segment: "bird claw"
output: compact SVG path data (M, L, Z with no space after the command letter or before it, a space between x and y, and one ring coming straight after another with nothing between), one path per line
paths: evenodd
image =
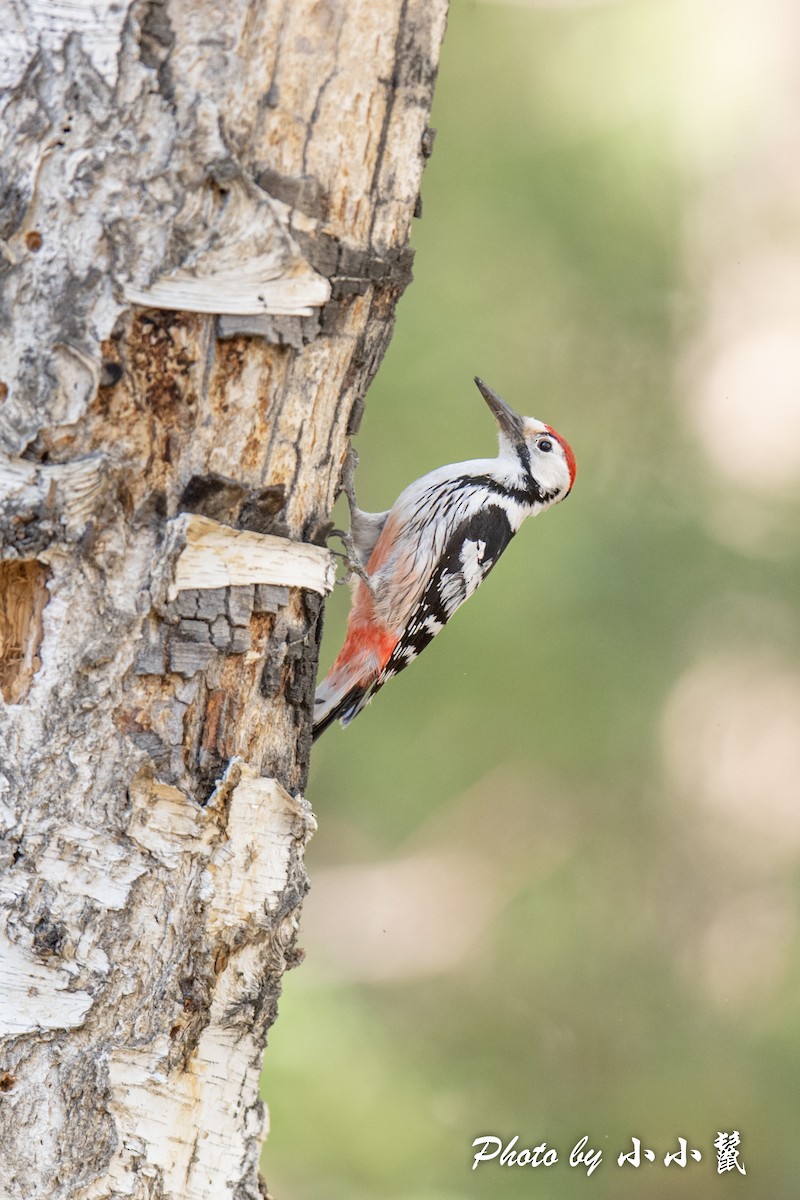
M336 580L336 584L349 584L354 574L365 584L373 598L375 594L371 578L358 559L352 539L349 534L335 528L330 535L338 538L344 547L344 553L333 552L342 558L345 568L345 573L342 578Z

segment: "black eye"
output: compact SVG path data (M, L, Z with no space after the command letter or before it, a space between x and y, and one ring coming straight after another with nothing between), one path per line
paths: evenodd
M538 442L538 446L541 451L545 453L552 451L553 447L553 443L548 439L545 438Z

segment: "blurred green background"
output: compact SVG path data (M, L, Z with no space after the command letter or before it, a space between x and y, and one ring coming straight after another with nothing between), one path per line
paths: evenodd
M424 218L415 224L415 281L400 304L396 336L369 399L357 446L359 503L382 510L410 480L443 463L493 452L494 425L471 381L478 372L519 410L551 423L573 443L580 469L570 500L522 529L494 574L441 636L346 732L336 727L317 744L308 794L321 824L306 856L313 883L302 920L307 962L289 977L265 1061L264 1089L273 1117L264 1170L278 1200L467 1200L476 1197L696 1198L737 1193L780 1200L798 1195L799 1051L800 674L798 524L800 501L800 96L797 71L800 7L788 0L645 0L500 4L453 0L432 121L439 134L423 183ZM472 1167L472 1140L482 1134L557 1147L560 1162L551 1169ZM716 1173L715 1136L737 1128L747 1175ZM328 604L324 667L339 650L349 598L341 588ZM583 1133L605 1158L590 1178L565 1160ZM634 1136L656 1151L657 1163L618 1167ZM704 1153L702 1163L663 1166L681 1136Z

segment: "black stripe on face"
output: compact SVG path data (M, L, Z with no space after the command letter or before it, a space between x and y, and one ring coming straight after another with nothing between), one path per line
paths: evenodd
M526 478L530 479L532 483L535 483L532 475L531 468L530 451L528 446L524 439L515 445L515 447Z
M542 488L530 473L529 461L525 466L526 472L525 486L518 487L502 484L488 475L472 476L461 476L455 483L465 486L474 485L484 488L494 495L501 497L506 497L522 505L530 505L536 503L547 503L555 499L559 490L547 491Z

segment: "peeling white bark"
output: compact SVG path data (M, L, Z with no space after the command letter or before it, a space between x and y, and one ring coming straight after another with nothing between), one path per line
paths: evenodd
M72 537L77 535L85 528L102 496L107 463L102 455L92 455L63 464L48 466L35 464L17 457L10 457L0 454L0 516L6 510L30 511L47 508L51 522L57 523L64 533ZM10 543L4 550L3 557L14 558L16 548Z
M286 224L286 208L234 180L225 191L222 201L209 187L191 197L175 222L197 248L184 260L184 267L160 277L148 287L125 286L125 298L130 302L146 306L218 314L273 314L308 316L331 297L330 282L309 267L292 240L286 237L280 218Z
M38 860L38 872L41 877L65 895L90 899L107 910L121 910L126 903L132 883L146 871L146 865L140 856L131 853L129 848L93 829L74 825L59 826Z
M208 1022L186 1067L177 1077L170 1070L170 1041L163 1036L144 1048L115 1050L109 1062L110 1109L125 1138L111 1161L104 1187L111 1186L123 1195L134 1195L135 1177L149 1174L160 1179L166 1194L187 1200L234 1195L243 1160L255 1170L254 1149L266 1134L266 1118L259 1100L259 1045L249 1030L230 1023L230 1006L240 1006L243 991L258 989L263 970L262 954L255 945L234 946L218 978ZM316 826L307 802L289 795L275 780L260 778L246 765L234 762L204 809L174 790L167 796L159 785L137 787L131 836L173 870L194 857L206 862L201 893L209 935L224 942L253 922L268 930L285 888L290 859L298 843L303 846ZM290 913L280 934L288 945L296 935L297 917ZM94 1186L78 1193L80 1200L93 1200L105 1194ZM225 835L220 838L220 824L224 819Z
M292 848L299 839L304 845L317 826L307 802L300 796L293 797L274 780L256 776L252 769L233 762L232 769L238 779L227 801L228 779L223 779L206 806L212 817L227 803L226 840L210 857L203 895L208 905L208 921L211 932L218 935L252 921L269 924L268 915L273 912L284 890Z
M125 5L112 0L19 0L0 5L0 27L2 31L0 42L0 89L13 88L19 84L29 63L39 49L50 55L58 54L69 34L79 35L83 49L99 74L110 87L116 82L123 27L128 11Z
M254 1046L233 1032L210 1025L201 1036L189 1071L177 1086L164 1068L170 1045L165 1041L146 1050L118 1052L109 1063L111 1110L118 1126L131 1132L110 1164L108 1181L102 1186L122 1195L135 1195L135 1175L159 1179L166 1194L188 1200L233 1196L243 1159L247 1160L249 1147L263 1139L267 1131L263 1110L258 1101L259 1070L253 1063ZM95 1188L78 1193L76 1200L98 1200L109 1192ZM243 1121L241 1112L229 1110L231 1093L237 1095L237 1108L248 1106Z
M324 548L273 536L236 530L195 514L185 514L176 519L176 532L185 538L185 546L177 560L171 598L180 590L203 589L263 583L269 585L306 588L325 596L331 591L335 580L335 565L331 553Z
M68 1029L81 1025L92 1003L92 998L86 991L68 991L72 981L67 969L55 970L44 966L37 957L2 935L0 939L0 1036L15 1035L49 1029Z

